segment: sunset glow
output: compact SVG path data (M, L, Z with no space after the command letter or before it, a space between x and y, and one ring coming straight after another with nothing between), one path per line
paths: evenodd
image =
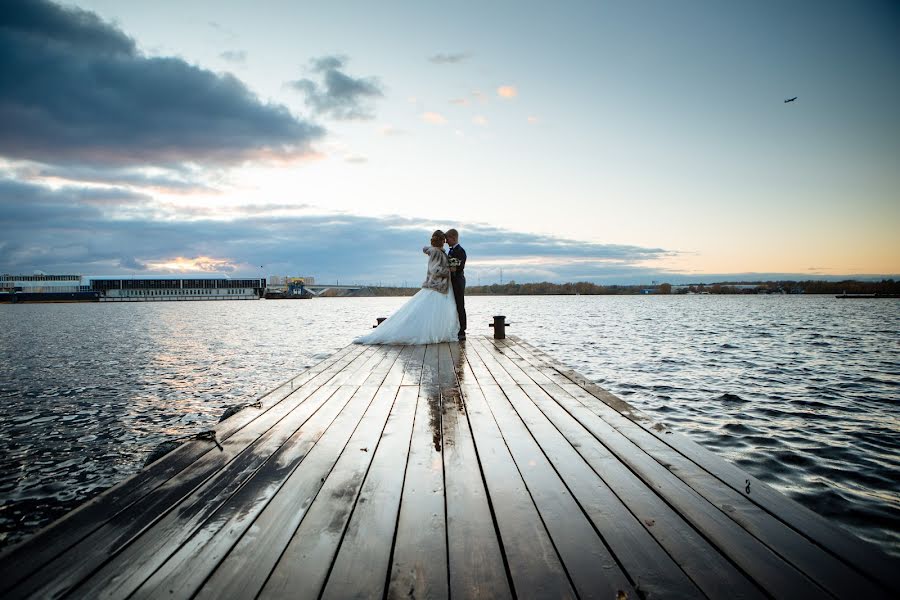
M51 65L4 89L3 105L34 117L9 124L0 135L0 196L7 239L0 243L0 270L94 272L230 269L236 273L260 264L330 279L371 277L356 244L382 249L382 279L409 280L421 265L416 250L434 228L456 227L485 279L516 267L524 279L622 281L789 277L893 276L900 273L900 116L900 82L887 74L900 69L890 18L878 7L794 3L773 21L765 8L655 4L652 10L617 4L528 4L521 29L504 28L510 16L501 6L464 3L437 14L435 8L354 5L360 18L349 23L336 6L310 10L286 1L264 14L240 3L78 1L64 5L35 0L49 22L67 22L78 35L54 43L53 28L20 35L14 23L2 33L26 55ZM112 74L103 86L86 87L71 74L85 69ZM386 22L423 35L407 39L390 34ZM56 97L71 99L62 114ZM862 110L858 90L868 90Z
M219 259L203 256L192 258L178 257L166 261L156 262L151 261L146 264L151 271L175 273L204 272L216 273L234 270L234 265L225 259Z

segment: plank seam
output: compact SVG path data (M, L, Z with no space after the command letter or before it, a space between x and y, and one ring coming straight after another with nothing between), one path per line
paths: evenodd
M353 429L348 436L346 441L343 445L334 462L329 469L323 480L327 480L338 463L341 457L346 450L351 440L371 407L377 395L377 389L361 414ZM266 577L262 582L260 587L257 593L257 597L265 589L271 577L284 555L290 545L291 541L303 523L303 519L301 519L291 536L279 554L278 558L271 567ZM325 485L318 487L303 516L304 519L309 510L315 502L324 486ZM394 354L394 361L399 357L399 353ZM357 393L361 386L357 386ZM235 543L235 546L240 540L239 538ZM324 581L323 587L320 591L320 595L324 587ZM215 569L210 574L211 576ZM387 374L385 371L385 378Z
M383 589L382 600L387 600L390 587L390 582L394 559L395 550L398 533L401 508L402 508L402 491L405 487L409 464L409 456L411 455L412 441L415 430L415 423L418 412L418 404L421 398L421 374L420 376L420 383L416 385L417 389L416 398L416 405L413 411L413 423L410 430L410 438L407 450L407 459L404 464L404 474L401 483L401 492L397 508L391 545ZM420 371L424 363L425 353L423 352L421 356L422 363L419 365Z
M481 459L470 420L470 415L464 392L460 383L458 374L455 369L457 383L457 387L465 409L465 415L466 425L469 430L470 435L479 470L479 473L491 517L492 523L497 541L509 587L513 600L518 598L515 588L505 548L503 543L495 510L488 488Z
M570 586L573 593L577 596L577 589L570 573L560 553L556 543L550 533L545 520L537 505L518 464L515 460L506 440L497 422L497 418L489 404L485 400L485 405L490 413L507 450L525 489L537 515L547 535L547 538L552 546ZM481 378L476 375L476 381L479 388L483 390ZM496 380L488 368L488 372L497 385ZM491 493L486 489L487 495ZM469 360L467 353L467 361Z
M624 565L606 540L593 521L576 495L569 486L562 475L557 469L553 462L547 454L544 448L534 436L534 434L531 429L519 413L519 411L515 409L515 406L501 385L500 388L512 408L535 443L548 463L563 485L573 500L578 506L585 518L591 525L598 537L606 548L610 555L616 562L620 569L625 575L629 581L636 590L639 591L639 581L636 581L627 570ZM564 439L571 444L566 436L556 428L554 424L545 416L550 424L553 425ZM512 374L497 360L497 366L505 371L512 377ZM490 348L485 344L481 347L483 347L486 352L490 354ZM529 402L532 402L529 396L523 391ZM636 520L641 524L641 520L635 515ZM585 462L586 465L593 471L590 465ZM527 376L529 375L523 369L523 373ZM618 498L618 495L613 491L612 493ZM673 557L673 561L676 565L678 564ZM535 405L536 410L541 410L536 405ZM622 504L628 508L623 501ZM573 450L578 451L573 446ZM516 383L517 387L520 384ZM621 498L619 498L619 499L621 503Z
M0 564L12 558L64 524L82 512L96 506L137 477L148 476L154 466L174 455L168 455L145 467L118 483L105 490L87 502L36 532L24 540L0 553ZM12 580L5 577L0 589L0 593L10 589L62 555L69 549L94 533L111 519L130 507L146 495L145 494L134 499L111 514L104 520L96 523L94 527L69 543L66 547L36 566L32 565L28 570L16 569L16 579ZM329 360L334 360L318 373L323 373L345 358L350 352L339 351L293 377L291 381L308 373ZM151 488L146 492L151 492L182 472L186 466L174 472ZM285 399L285 397L268 406L253 418L254 420ZM242 427L229 432L221 440L227 439L239 431ZM288 382L263 395L260 400L274 393ZM203 452L194 458L194 462L207 453Z
M593 521L576 495L569 486L562 475L557 469L553 462L547 454L544 448L535 437L531 429L519 413L514 404L504 389L502 384L498 384L499 389L504 395L513 410L545 459L550 467L557 476L572 499L581 511L586 520L591 526L599 539L610 555L636 591L639 591L639 582L634 579L601 533L597 528ZM497 360L491 357L496 362L498 367L507 373L514 380L512 373ZM490 355L490 348L485 344L481 344L481 348L484 349L486 354ZM569 442L565 435L560 432L560 435ZM519 383L515 381L514 386L520 387ZM481 358L481 353L476 350L476 352ZM553 424L548 418L547 420L552 426ZM532 400L528 398L529 403ZM528 397L524 391L522 392ZM591 465L587 465L589 469ZM641 519L637 519L639 523ZM525 373L526 377L529 374ZM536 409L540 410L537 406Z
M770 552L787 566L789 566L796 571L805 579L817 587L826 594L833 596L831 592L822 587L821 584L804 571L798 568L795 564L754 534L746 529L743 525L735 520L718 506L709 500L689 483L681 479L677 474L673 473L655 457L644 449L613 425L598 415L588 406L578 398L570 394L557 384L554 384L558 387L580 405L589 411L602 421L609 427L615 430L644 454L652 461L659 465L674 476L704 501L726 517L737 527L762 545L762 547ZM737 563L728 553L721 549L721 545L717 543L702 531L690 520L685 517L678 508L673 505L668 499L663 496L652 486L647 482L647 478L639 473L626 462L620 460L631 472L648 486L654 493L674 511L681 516L684 521L699 535L719 551L720 555L728 560L751 581L763 590L767 594L771 593L763 587L763 582L759 581L744 568ZM549 366L590 394L591 396L596 397L588 390L576 382L567 374L554 367L550 364ZM522 354L517 353L527 362L536 368L539 367ZM610 450L613 455L618 457L618 453ZM604 405L610 406L601 399L598 398ZM562 408L571 414L571 413L564 405ZM615 412L622 414L619 410ZM576 420L581 421L572 415ZM628 417L623 414L622 417ZM542 389L544 388L538 384Z
M298 402L298 404L256 435L256 438L235 454L227 463L208 475L189 489L171 506L155 516L146 526L136 533L125 543L115 548L112 554L105 557L98 563L81 575L77 575L78 579L70 584L64 593L77 589L119 554L123 550L157 523L176 506L215 477L218 472L232 462L252 444L283 420L292 412L297 409L316 391L326 384L320 384L310 395ZM177 477L214 449L209 447L205 452L198 455L192 462L163 481L143 495L133 501L95 527L91 532L76 541L64 550L42 566L49 565L65 556L66 552L78 544L82 543L105 526L114 518L121 514L175 477ZM227 438L221 440L226 441L254 422L263 417L282 402L286 398L304 388L295 388L289 395L274 403L258 414L254 416L252 420L231 432ZM10 587L10 592L14 592L16 587L24 584L33 579L38 571L34 571L20 579ZM53 581L41 581L33 592L46 588ZM362 354L358 354L345 367L353 363ZM321 371L317 376L326 374L328 369ZM339 360L331 364L328 368L338 364ZM141 475L137 472L132 478ZM121 486L129 480L116 485Z
M336 561L339 555L341 546L344 540L355 510L364 485L375 459L375 455L381 445L383 435L395 407L399 393L400 386L398 385L384 424L378 437L378 441L372 451L372 456L364 474L360 481L359 488L356 493L354 499L352 508L347 515L346 522L343 528L340 539L335 547L334 553L325 575L322 581L322 585L317 595L317 599L321 599L323 596ZM346 445L341 454L346 450Z
M564 406L560 405L551 395L550 398L591 436L612 456L639 481L677 516L691 530L727 561L762 593L770 597L770 593L730 556L721 549L720 545L716 543L690 520L686 518L670 500L660 494L653 486L648 484L646 478L641 476L631 465L620 459L618 454L611 449L593 432L586 428L583 423ZM655 537L640 517L622 497L593 466L588 463L589 467L605 482L612 492L652 537ZM701 583L697 581L686 572L677 557L663 546L663 550L702 591ZM553 426L559 431L558 425L548 418ZM535 383L539 387L547 393L543 385ZM575 447L576 452L581 456L581 452ZM655 461L648 453L648 458ZM534 363L528 363L537 368ZM641 452L647 453L638 447ZM537 407L543 413L544 411Z

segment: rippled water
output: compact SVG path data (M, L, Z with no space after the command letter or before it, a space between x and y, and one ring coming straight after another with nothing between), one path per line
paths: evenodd
M900 557L900 300L837 300L832 297L762 296L580 297L469 297L470 335L487 332L491 314L506 314L512 323L510 330L637 406L817 511ZM10 544L140 469L149 451L160 442L213 426L227 406L251 400L339 348L405 301L401 297L296 301L245 301L103 304L0 305L0 545Z

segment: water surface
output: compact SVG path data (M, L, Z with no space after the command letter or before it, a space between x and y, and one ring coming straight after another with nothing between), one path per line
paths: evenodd
M470 335L488 334L492 314L506 314L512 323L509 332L522 337L654 417L665 422L816 511L900 557L900 357L900 300L837 300L829 296L568 296L564 297L468 297ZM149 451L160 442L213 426L227 406L251 400L343 346L402 303L403 297L274 301L0 305L0 484L0 545L9 545L140 469Z

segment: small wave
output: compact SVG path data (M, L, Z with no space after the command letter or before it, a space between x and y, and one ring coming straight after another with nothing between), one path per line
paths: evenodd
M738 403L746 403L750 401L743 398L736 394L728 393L724 393L715 399L721 402Z
M795 467L784 463L773 455L767 455L765 456L758 456L749 462L753 464L752 468L747 464L741 465L748 471L759 477L765 481L767 476L772 475L776 477L780 477L791 474L795 472Z
M816 464L816 461L808 456L789 450L783 450L781 451L776 451L774 454L777 460L783 464L793 467L809 468Z
M833 405L814 400L795 399L790 401L790 404L808 408L824 409L828 409L833 408Z
M677 388L667 385L654 385L650 388L656 392L670 392L677 391Z
M894 380L882 379L874 377L868 376L864 376L855 380L859 383L872 383L880 385L900 386L900 381Z
M777 409L764 407L760 407L756 409L756 412L760 414L768 417L779 418L783 418L793 416L793 413Z
M727 423L722 426L722 429L733 435L757 435L761 433L760 430L742 423Z

